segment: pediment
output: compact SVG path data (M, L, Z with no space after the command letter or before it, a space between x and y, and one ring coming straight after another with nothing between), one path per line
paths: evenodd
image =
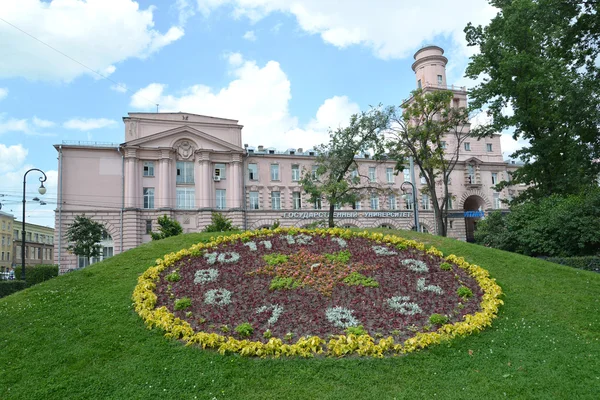
M232 144L219 138L189 126L185 125L179 127L140 138L129 141L124 144L126 146L134 146L142 148L156 148L161 147L174 148L177 142L184 140L191 142L194 146L196 150L201 149L216 151L243 152L242 148Z
M467 164L481 164L484 162L476 157L472 157L464 161L466 165Z

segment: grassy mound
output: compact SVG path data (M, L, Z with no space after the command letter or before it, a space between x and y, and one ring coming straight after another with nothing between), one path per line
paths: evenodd
M480 397L500 398L594 398L600 389L600 275L509 253L442 238L410 232L397 232L402 236L430 243L447 254L454 253L486 268L504 289L505 303L492 327L481 333L407 356L384 359L252 359L235 356L221 356L215 352L186 347L175 341L165 339L159 331L146 329L131 307L131 295L139 274L162 255L210 238L210 234L192 234L150 243L80 271L56 278L0 300L0 399L105 398L123 399L138 398L260 399L353 398L459 398Z

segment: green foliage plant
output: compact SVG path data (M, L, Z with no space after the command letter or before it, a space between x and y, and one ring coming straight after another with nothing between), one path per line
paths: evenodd
M441 264L440 267L441 270L448 271L452 270L452 265L446 262L445 262Z
M232 220L226 217L222 213L216 212L211 212L211 223L204 228L204 232L221 232L234 231L238 229L232 225Z
M247 322L239 325L235 327L235 332L242 338L251 336L254 330L251 324Z
M275 276L271 281L269 289L271 290L294 289L300 287L301 283L295 280L291 277L279 277Z
M178 282L181 278L180 273L179 275L178 271L173 271L173 272L167 275L166 275L165 279L170 282Z
M267 254L263 256L263 260L269 265L274 266L278 265L283 264L288 261L289 256L282 254L278 253L275 253L271 254Z
M169 218L167 215L162 215L164 216L158 218L159 232L151 232L152 240L160 240L168 237L175 236L182 234L183 230L179 222L174 219Z
M89 266L91 257L99 257L102 253L102 247L100 243L106 231L103 225L84 215L78 215L75 218L73 223L68 227L66 236L69 243L67 249L77 256L81 256L87 258L87 263Z
M429 321L432 325L441 325L445 324L448 320L448 317L445 316L440 314L435 313L430 316Z
M458 296L464 299L467 299L473 296L473 292L468 287L462 286L458 288L457 291Z
M374 279L361 274L357 272L353 272L346 276L343 281L346 285L351 286L377 287L379 287L379 283Z
M360 326L350 327L346 328L345 332L347 333L345 334L353 334L357 336L367 335L368 333L361 324Z
M345 264L348 263L351 257L351 253L347 250L343 250L336 253L330 254L324 254L325 258L332 262L337 262Z
M175 300L174 307L175 310L183 310L189 307L191 307L191 299L186 297L183 297L183 298Z
M263 338L268 339L270 339L272 337L272 333L270 329L268 329L264 332L263 333Z

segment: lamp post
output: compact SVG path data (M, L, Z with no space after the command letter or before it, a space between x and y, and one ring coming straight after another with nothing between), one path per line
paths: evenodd
M412 189L413 207L414 224L415 228L415 229L418 233L420 230L418 218L418 212L417 207L418 207L416 194L416 190L415 186L412 182L408 181L405 181L401 184L400 188L404 193L406 190L404 186L406 185L410 185ZM407 193L402 196L406 199Z
M26 177L29 172L34 171L40 171L44 176L39 178L41 184L39 188L38 187L38 192L42 195L46 194L46 189L43 184L47 179L46 174L41 169L33 168L25 172L23 182L23 198L22 202L23 204L22 209L22 247L21 251L22 265L21 280L25 281L25 240L26 236L25 225L25 219L26 215L25 211L26 203Z

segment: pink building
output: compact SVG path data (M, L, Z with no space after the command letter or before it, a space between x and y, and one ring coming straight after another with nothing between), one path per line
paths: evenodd
M284 151L262 146L252 147L242 144L242 126L235 120L211 117L187 113L130 113L124 118L125 140L122 144L67 142L56 146L59 157L58 207L56 211L55 242L55 261L62 272L85 265L85 261L67 252L65 234L76 215L84 214L104 224L109 234L102 243L105 249L104 256L117 254L151 240L149 232L157 228L157 218L165 214L179 221L185 232L198 232L210 223L211 212L217 210L233 220L235 225L244 229L255 229L270 226L277 221L283 226L303 227L327 218L327 204L311 203L299 184L303 171L311 171L315 157L312 149L288 149ZM507 172L517 167L503 161L499 135L481 140L474 139L465 143L459 163L453 172L450 190L453 196L449 235L464 240L470 239L482 212L506 207L500 200L510 198L512 189L496 193L491 186L507 177ZM411 177L408 168L394 176L394 162L375 162L367 154L357 158L361 174L374 184L394 189L395 193L387 195L368 195L355 204L336 211L337 225L364 228L370 227L413 228L413 203L401 196L400 184ZM426 90L451 89L455 94L455 105L466 106L467 94L464 88L447 86L445 74L446 59L441 48L430 46L417 51L413 66L419 86ZM427 196L418 194L419 220L423 231L436 231L431 204ZM417 172L416 187L422 185Z

